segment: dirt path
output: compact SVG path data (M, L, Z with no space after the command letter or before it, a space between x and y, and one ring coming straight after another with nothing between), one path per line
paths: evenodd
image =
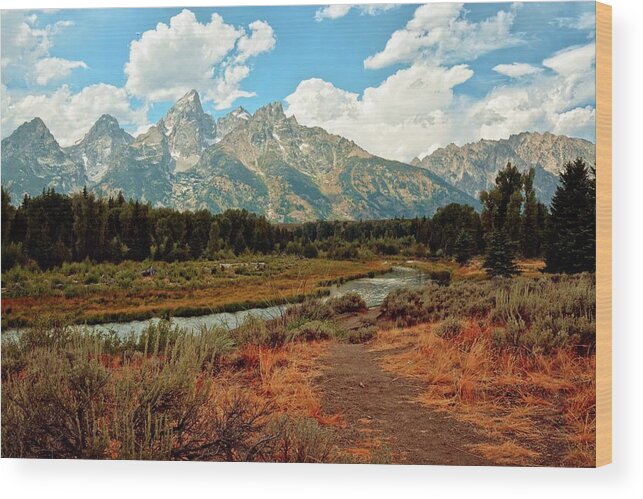
M368 440L379 440L391 450L394 461L407 464L488 465L492 463L466 450L468 444L480 443L484 440L473 428L444 414L433 411L411 400L421 392L421 386L408 378L397 377L382 370L378 359L398 351L369 352L363 345L333 343L324 360L325 373L318 379L325 413L341 413L348 424L347 428L340 431L340 440L344 448L363 448Z

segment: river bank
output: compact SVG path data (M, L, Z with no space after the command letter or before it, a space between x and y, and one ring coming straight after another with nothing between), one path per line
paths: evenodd
M322 259L304 259L293 257L266 257L258 266L246 259L239 259L231 265L222 266L222 262L200 261L168 263L151 262L94 265L85 263L68 265L46 272L18 269L3 274L2 328L24 327L35 324L42 318L61 317L66 323L83 324L100 324L116 322L141 321L157 317L187 317L236 312L300 302L306 298L331 294L331 285L389 272L394 265L386 260L346 261ZM142 276L142 270L154 267L153 276Z

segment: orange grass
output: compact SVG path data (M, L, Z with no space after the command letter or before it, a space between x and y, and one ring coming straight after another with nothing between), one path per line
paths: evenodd
M446 340L433 333L435 325L425 324L409 328L381 331L371 348L377 350L402 349L402 352L383 357L383 367L390 371L422 380L427 386L419 401L438 410L447 411L458 419L477 425L491 438L499 441L497 445L476 446L474 450L500 464L593 466L595 441L595 357L580 356L571 349L560 349L551 354L527 354L512 350L500 350L492 346L491 331L470 320L461 335ZM545 462L547 454L552 462Z
M297 417L313 417L321 424L344 428L346 424L341 414L327 414L323 412L319 395L315 390L313 381L320 373L317 360L325 353L328 342L309 342L307 343L291 343L279 348L272 348L247 345L241 348L238 354L243 360L245 368L244 380L247 386L251 386L256 395L273 403L277 412Z

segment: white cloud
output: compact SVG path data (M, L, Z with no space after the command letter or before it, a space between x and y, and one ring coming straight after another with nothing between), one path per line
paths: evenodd
M500 10L497 14L479 22L470 22L466 17L466 11L461 3L433 3L420 6L415 12L413 17L404 28L396 31L392 34L384 49L364 61L364 66L369 69L377 69L400 63L410 63L421 60L429 60L433 63L456 63L475 59L481 55L500 48L516 45L522 41L511 32L515 18L517 7L514 3L508 11Z
M14 81L45 85L51 81L69 76L73 69L87 67L83 61L72 61L60 58L51 57L50 52L54 44L54 37L64 29L74 25L71 21L61 21L41 27L38 26L38 17L34 14L27 15L24 11L2 11L1 35L2 55L0 63L2 70L2 83L6 85Z
M494 67L493 70L499 73L512 78L519 78L539 73L543 69L532 65L524 63L513 63L511 64L500 64Z
M315 20L319 22L325 19L337 19L346 16L352 8L352 5L339 4L336 4L321 8L315 12Z
M585 137L595 135L595 124L596 112L594 108L590 106L579 107L558 115L558 118L553 129L553 133L571 136Z
M594 45L590 44L582 47L571 47L546 59L542 64L552 72L536 71L519 66L509 65L514 75L530 72L530 78L516 78L504 85L495 88L482 98L458 97L453 89L473 76L473 72L467 65L439 66L418 62L395 73L377 86L365 89L362 96L336 87L330 83L319 79L312 79L301 82L295 91L285 99L288 105L287 114L295 115L301 123L311 126L320 126L351 139L374 154L393 159L408 161L415 156L423 156L451 142L461 144L482 139L499 139L524 131L546 131L595 140L595 110L591 105L595 92Z
M596 48L595 43L590 43L586 45L569 47L560 51L543 61L543 65L562 75L576 75L591 71L596 57Z
M357 94L337 88L330 83L319 79L304 80L300 83L294 93L285 98L288 105L287 114L295 116L301 124L322 126L329 131L346 137L355 141L370 152L390 158L408 160L432 147L437 147L439 143L452 133L452 120L448 114L455 103L453 88L467 80L474 74L468 66L462 65L446 68L419 63L408 68L397 71L378 86L365 89L361 99Z
M46 85L50 82L60 80L68 77L73 69L80 68L89 68L84 61L74 61L53 57L49 57L37 61L34 67L35 71L36 81L38 85Z
M68 86L64 85L51 94L29 95L21 95L10 93L3 85L2 90L2 116L1 120L3 135L8 135L21 124L37 116L41 118L61 145L68 146L81 139L99 117L103 114L110 114L117 118L121 126L132 131L144 127L147 122L147 112L146 108L132 109L128 95L124 89L105 84L89 85L77 93L72 93Z
M475 127L471 132L473 137L494 139L505 137L512 133L528 130L548 131L595 140L594 113L593 107L588 104L595 98L595 44L589 44L581 47L571 47L557 53L543 61L543 65L551 69L553 74L540 73L527 81L518 80L512 84L496 88L480 101L471 106L470 113L472 117L470 121Z
M273 29L266 21L255 21L249 25L251 32L250 36L244 34L238 41L237 46L239 53L237 57L237 62L244 62L249 58L271 50L274 48L276 42Z
M389 3L391 4L365 4L361 5L339 4L330 5L317 10L315 14L315 20L319 22L323 21L325 19L337 19L346 16L352 9L358 9L362 15L369 15L371 16L378 15L389 10L399 7L399 4Z
M576 17L565 17L557 19L557 22L560 27L564 27L571 28L583 31L594 31L596 27L596 19L595 12L585 12Z
M250 35L243 29L225 23L220 15L214 13L208 23L201 23L191 11L184 9L181 13L171 18L169 25L160 22L155 29L144 32L139 40L133 41L130 46L129 61L125 64L126 88L131 94L150 101L160 101L175 100L194 87L208 100L213 100L217 108L229 107L236 98L255 94L240 89L240 84L251 72L246 63L248 59L269 51L275 46L275 35L269 24L263 21L255 21L249 25Z

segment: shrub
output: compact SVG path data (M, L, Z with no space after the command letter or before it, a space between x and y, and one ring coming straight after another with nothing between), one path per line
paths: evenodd
M579 274L570 276L564 275L541 276L536 278L518 277L511 279L495 279L483 281L457 281L448 286L440 286L435 283L430 283L420 290L396 290L387 296L382 306L383 315L402 326L425 322L434 322L467 317L488 321L499 327L494 335L496 345L525 349L531 351L550 351L561 346L572 345L588 353L595 349L596 300L594 274Z
M335 328L332 323L321 321L311 321L290 332L289 341L309 341L327 339L331 338L335 332Z
M357 329L348 331L341 337L339 339L347 342L352 344L365 343L373 339L377 332L378 328L370 326L372 327L361 327Z
M446 319L437 327L436 332L437 335L443 338L451 338L457 336L462 332L463 328L462 322L455 318L450 317Z
M397 324L405 326L414 324L422 320L424 316L422 304L422 295L420 291L404 289L399 289L390 293L385 299L381 307L383 315L388 318L395 320Z
M7 340L3 340L3 355L8 352L17 368L3 371L2 398L2 455L9 457L54 458L137 459L266 460L272 457L271 446L281 435L265 433L274 408L236 392L215 390L214 377L204 376L204 367L218 362L219 356L232 347L230 340L221 329L206 329L190 335L161 324L148 327L145 343L119 340L115 336L89 334L76 328L58 330L66 334L56 337L53 332L36 341L33 332L10 341L10 349L5 349ZM117 372L109 368L114 361L119 367ZM109 355L108 349L119 353Z
M338 297L332 298L327 301L327 304L335 314L340 314L360 311L366 309L366 303L362 297L357 293L351 292Z
M277 461L295 463L317 463L334 461L336 456L335 445L335 437L331 429L321 427L316 420L311 418L299 419L290 419L286 417L281 417L274 422L273 426L280 435L277 446L275 456Z

